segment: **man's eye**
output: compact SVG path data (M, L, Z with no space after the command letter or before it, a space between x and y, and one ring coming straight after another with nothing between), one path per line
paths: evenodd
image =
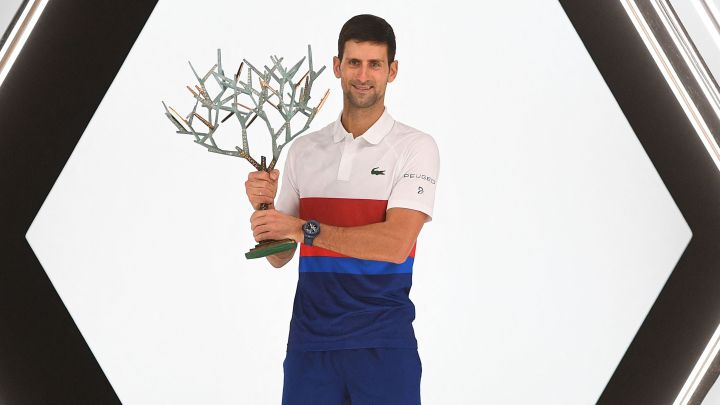
M359 62L356 60L351 60L350 63L352 65L357 65Z
M377 68L381 67L380 66L380 63L378 62L373 62L372 65L372 67Z

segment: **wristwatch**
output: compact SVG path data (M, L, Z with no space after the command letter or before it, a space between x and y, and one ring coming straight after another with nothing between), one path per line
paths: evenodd
M304 234L304 245L312 246L314 239L319 235L320 231L320 222L311 219L305 223L302 227Z

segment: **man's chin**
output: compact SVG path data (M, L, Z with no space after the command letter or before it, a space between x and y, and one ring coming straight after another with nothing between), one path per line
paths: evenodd
M351 105L356 108L368 108L372 107L377 103L378 99L379 98L373 97L371 98L359 99L351 95L351 96L348 97L348 100Z

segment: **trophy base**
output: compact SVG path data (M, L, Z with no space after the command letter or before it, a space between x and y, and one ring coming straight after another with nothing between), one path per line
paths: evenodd
M284 239L282 240L267 240L259 242L256 246L248 251L245 255L246 259L253 259L263 257L295 248L297 244L293 239Z

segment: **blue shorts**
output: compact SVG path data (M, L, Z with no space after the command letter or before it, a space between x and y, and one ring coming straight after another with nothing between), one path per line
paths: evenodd
M284 371L284 382L282 400L282 405L420 405L420 383L422 368L417 349L368 348L325 351L288 351L283 365Z

